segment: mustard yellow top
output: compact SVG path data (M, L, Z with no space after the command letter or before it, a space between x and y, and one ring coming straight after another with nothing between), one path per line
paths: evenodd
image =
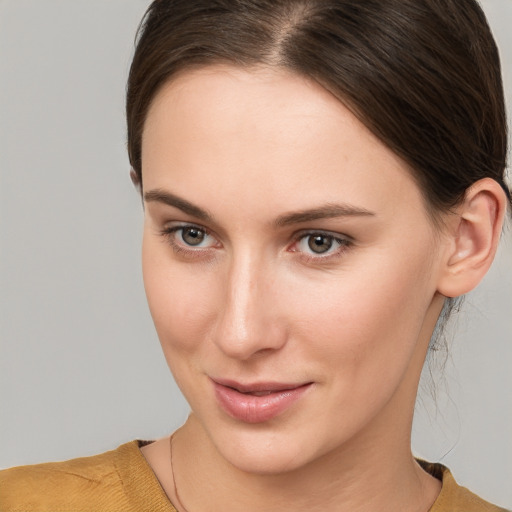
M176 512L139 448L144 442L134 441L123 445L116 449L99 455L62 462L19 467L0 471L0 512ZM456 483L449 470L438 464L422 463L426 470L443 481L442 490L430 512L507 512L484 501Z

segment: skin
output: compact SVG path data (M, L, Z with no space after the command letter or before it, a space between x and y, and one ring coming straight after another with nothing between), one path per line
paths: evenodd
M407 165L369 132L340 101L314 82L283 71L262 68L243 70L220 65L182 73L159 92L146 119L142 146L145 219L143 246L143 274L149 305L167 362L193 413L174 439L174 467L180 498L187 510L218 510L427 511L440 491L440 483L421 470L411 455L410 436L416 392L429 341L448 291L456 294L467 279L454 284L454 276L465 275L460 264L485 243L474 243L474 223L467 222L463 237L459 237L462 216L445 217L446 233L434 227ZM231 379L243 383L270 381L312 384L304 395L285 412L267 422L252 424L232 418L218 405L210 379ZM169 438L141 449L172 502L178 505L169 463ZM492 214L492 193L487 205L480 190L475 190L477 209L483 216ZM325 253L315 254L308 243L313 235L323 236ZM199 246L190 245L190 224L204 237ZM494 208L494 221L498 223L505 207Z

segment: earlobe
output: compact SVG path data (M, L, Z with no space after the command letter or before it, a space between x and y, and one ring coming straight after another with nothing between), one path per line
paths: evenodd
M501 234L507 202L505 193L497 182L488 177L477 182L467 190L464 200L457 210L457 214L451 226L445 259L438 287L438 292L447 297L456 297L467 293L476 287L486 274L495 256Z

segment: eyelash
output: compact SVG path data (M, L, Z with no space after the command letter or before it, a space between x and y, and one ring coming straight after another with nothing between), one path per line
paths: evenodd
M325 254L320 253L317 255L313 255L313 253L307 253L303 251L296 250L292 250L289 252L301 252L301 257L307 262L326 262L341 257L353 244L352 240L348 237L342 236L338 233L333 233L328 231L312 230L311 231L301 232L296 235L292 245L294 246L304 240L305 241L310 237L324 237L332 241L330 242L339 244L339 247L332 252L329 252ZM331 247L327 250L330 251Z
M205 253L210 247L205 248L189 246L187 247L186 243L181 244L176 241L175 236L179 231L183 232L188 229L192 230L193 229L202 232L206 236L212 236L209 230L201 226L190 224L183 225L179 225L167 227L161 230L160 234L165 238L176 254L183 255L190 259L205 257Z
M302 241L310 237L324 237L328 239L333 243L340 244L337 249L324 255L320 254L316 255L295 249L288 249L289 252L300 253L300 257L307 262L327 262L342 256L353 244L352 240L348 237L341 236L337 233L333 233L328 231L315 230L311 230L306 232L302 231L295 235L291 247L295 246ZM176 242L175 235L179 232L183 232L188 229L200 231L206 236L213 236L209 230L203 227L192 224L186 224L167 227L160 231L161 236L165 237L168 242L176 254L183 255L190 259L205 257L205 252L212 247L205 248L189 246L183 240L183 244ZM331 246L328 250L330 252Z

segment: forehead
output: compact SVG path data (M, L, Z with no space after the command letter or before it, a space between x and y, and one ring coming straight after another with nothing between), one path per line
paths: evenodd
M248 203L261 201L263 196L266 203L287 204L289 198L303 197L311 202L341 200L353 202L366 200L370 192L374 201L384 203L403 194L404 190L421 204L420 194L405 163L382 143L333 95L314 81L285 71L266 68L242 69L225 66L213 66L182 73L162 88L153 102L146 121L142 147L142 170L145 189L156 187L184 188L190 194L190 186L194 180L193 196L196 201L209 201L214 186L230 193L233 200L243 197Z

